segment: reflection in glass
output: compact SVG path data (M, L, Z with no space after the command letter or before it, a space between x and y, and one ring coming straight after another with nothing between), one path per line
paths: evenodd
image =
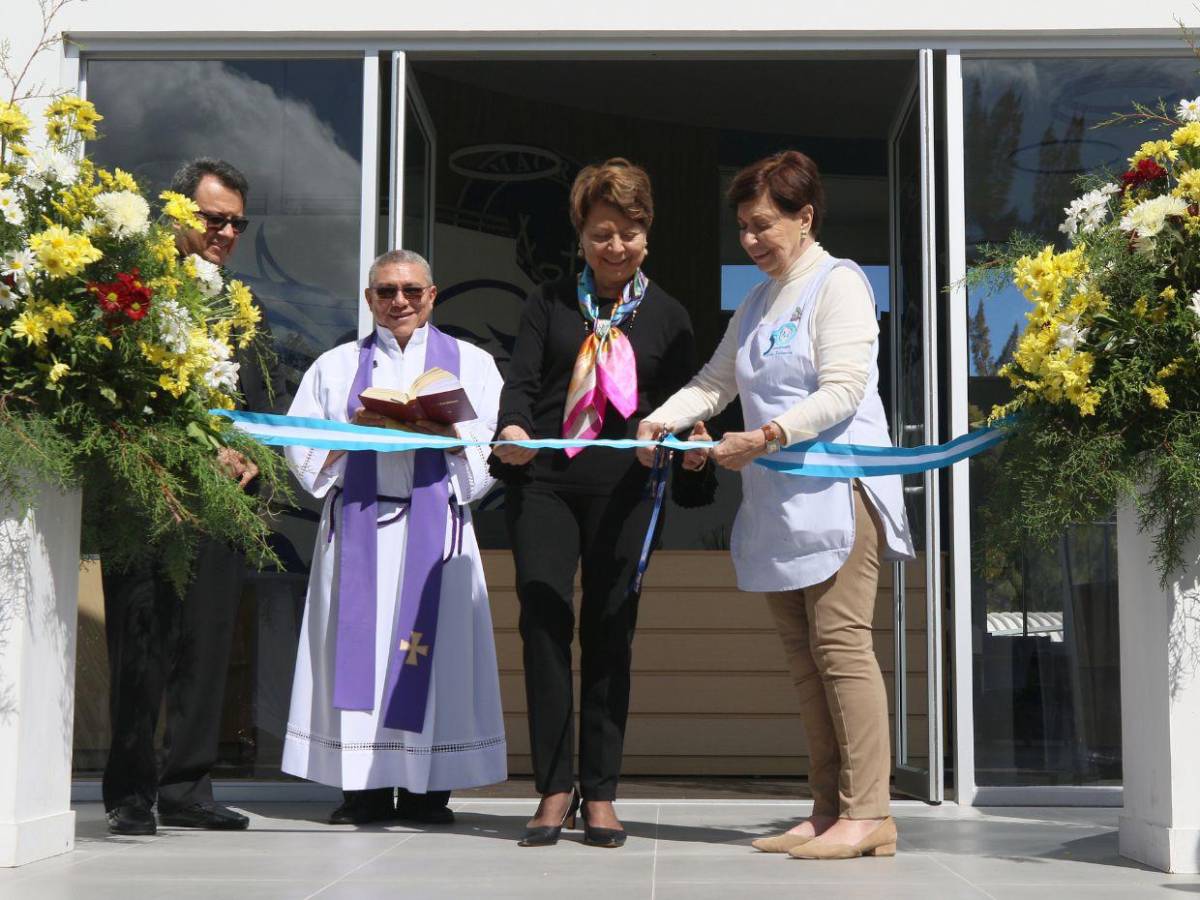
M1111 520L1074 526L1048 551L1028 549L994 572L974 571L972 585L975 658L975 750L978 784L1092 784L1120 782L1120 704L1117 630L1115 528ZM968 246L1003 241L1016 229L1065 246L1065 236L1058 231L1064 208L1078 193L1073 178L1100 166L1119 174L1142 137L1129 127L1093 127L1138 100L1149 105L1194 95L1195 59L1108 59L976 59L964 61L965 150ZM1029 306L1012 284L986 297L973 290L968 299L969 400L971 422L978 423L1011 395L998 370L1011 358ZM980 511L991 493L1004 487L994 481L995 457L983 456L971 461L972 534L980 535Z
M245 281L265 308L286 393L276 404L285 409L304 371L319 354L354 336L357 320L361 154L362 65L361 60L90 61L87 68L89 97L104 115L104 139L91 146L98 164L132 171L149 195L158 195L182 162L201 155L226 159L246 173L250 186L246 212L251 221L228 264L229 273ZM253 775L276 777L316 517L314 510L299 509L280 517L275 537L278 552L289 568L285 573L249 573L229 669L218 776ZM103 708L107 677L97 578L81 603L79 709ZM103 765L109 739L106 716L89 716L76 729L76 770L94 771Z

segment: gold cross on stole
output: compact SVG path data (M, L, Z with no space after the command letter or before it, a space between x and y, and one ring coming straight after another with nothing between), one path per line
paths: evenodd
M402 652L407 652L407 656L405 660L405 665L416 666L419 664L419 657L424 656L428 656L430 649L429 645L422 645L422 633L414 631L411 636L412 641L406 640L401 640L399 647Z

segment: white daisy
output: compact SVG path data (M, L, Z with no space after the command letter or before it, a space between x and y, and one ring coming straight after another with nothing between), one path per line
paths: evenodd
M36 258L30 250L23 249L0 263L0 276L9 276L13 278L18 288L24 290L37 270Z
M1133 236L1139 251L1145 252L1153 246L1153 238L1159 234L1165 226L1168 218L1174 216L1182 216L1186 214L1188 205L1184 199L1168 195L1163 195L1140 202L1120 220L1120 228Z
M121 238L143 234L148 231L150 209L145 199L138 194L130 191L112 191L99 194L95 199L95 205L105 224L114 237Z
M1184 99L1179 102L1176 109L1176 115L1179 120L1186 122L1193 122L1200 121L1200 97L1192 99Z
M1064 210L1067 217L1059 230L1072 237L1079 233L1092 233L1104 222L1109 210L1109 199L1120 190L1116 184L1108 184L1087 193L1072 201Z
M1192 294L1190 298L1190 308L1197 317L1200 318L1200 290L1198 290Z
M74 182L78 176L78 164L72 155L50 148L40 148L32 151L29 158L28 169L29 174L27 181L37 189L44 187L51 183L66 185Z
M167 300L156 304L157 318L161 339L164 346L173 353L180 354L186 353L189 347L190 317L187 311L174 300Z
M0 281L0 309L7 310L13 309L17 303L17 296L13 289L4 281Z
M203 294L210 298L218 296L222 291L224 284L219 267L195 254L191 254L189 259L194 269Z
M1056 343L1057 349L1065 349L1074 351L1080 343L1086 339L1088 334L1088 330L1079 328L1076 321L1071 323L1064 323L1059 326Z
M0 217L9 224L16 226L22 225L25 220L25 213L20 204L19 197L16 192L10 189L0 189Z

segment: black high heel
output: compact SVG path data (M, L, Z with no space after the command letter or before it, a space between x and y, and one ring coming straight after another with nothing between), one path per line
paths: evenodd
M571 801L559 825L555 826L538 826L528 827L522 840L518 842L518 846L527 847L555 845L558 841L563 828L574 829L576 825L576 816L581 804L581 799L577 789L573 788Z
M623 829L605 828L593 826L587 821L586 806L581 803L580 810L584 828L584 843L594 846L605 848L619 848L625 844L627 837L627 832Z

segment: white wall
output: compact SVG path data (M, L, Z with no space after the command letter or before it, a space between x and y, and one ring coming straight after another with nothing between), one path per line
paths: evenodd
M215 7L210 4L166 4L144 0L75 0L62 11L55 25L78 38L84 49L105 37L155 36L266 39L339 37L369 45L384 39L405 43L486 35L495 38L535 35L546 45L565 36L640 38L651 36L684 38L701 34L710 40L766 42L799 41L837 47L865 39L911 46L947 46L987 36L1029 40L1052 47L1092 36L1120 33L1126 42L1162 41L1176 31L1175 16L1184 16L1193 27L1200 22L1200 11L1182 0L1053 0L1013 0L1003 3L965 4L958 0L925 0L919 3L897 3L893 0L859 0L853 3L798 3L793 0L763 0L750 12L744 4L663 0L610 0L583 4L549 0L463 0L451 4L382 0L345 0L339 3L300 4L292 0L263 0ZM13 41L15 58L23 59L38 32L39 14L35 0L6 0L4 29ZM31 80L57 84L60 79L59 60L46 53L32 69Z

